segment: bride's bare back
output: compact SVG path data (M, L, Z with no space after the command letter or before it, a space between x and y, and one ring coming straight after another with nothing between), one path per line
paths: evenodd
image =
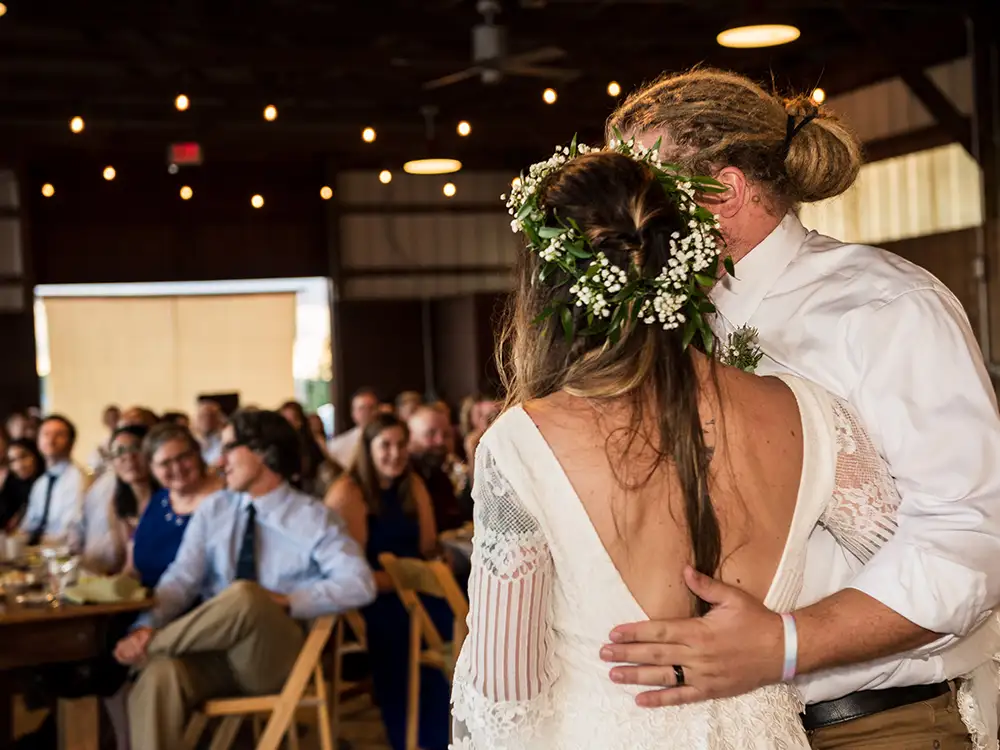
M625 460L621 457L621 438L631 421L627 404L620 400L599 402L559 393L526 404L526 410L564 469L609 556L638 604L651 619L690 615L692 599L683 582L682 569L693 560L677 473L672 463L657 464L647 482L627 491L621 484L642 482L657 459L655 452L644 439L635 440ZM778 566L794 514L803 461L803 438L799 411L794 394L780 379L756 377L730 368L718 368L718 399L710 387L703 388L698 402L708 444L714 447L710 493L719 520L722 540L721 578L763 600ZM656 435L656 425L650 421L645 430Z

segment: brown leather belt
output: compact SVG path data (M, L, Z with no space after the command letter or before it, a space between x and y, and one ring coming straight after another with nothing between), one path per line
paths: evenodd
M837 699L807 706L802 718L805 729L811 731L853 720L919 702L931 700L947 693L951 690L950 683L946 681L937 684L901 687L881 690L859 691Z

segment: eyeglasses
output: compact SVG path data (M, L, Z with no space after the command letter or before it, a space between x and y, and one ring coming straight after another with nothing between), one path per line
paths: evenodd
M123 459L124 457L136 455L141 453L140 447L136 446L118 446L110 452L110 458L113 460Z
M171 458L155 462L154 466L160 470L165 470L169 468L189 461L197 456L197 451L192 449L179 454Z

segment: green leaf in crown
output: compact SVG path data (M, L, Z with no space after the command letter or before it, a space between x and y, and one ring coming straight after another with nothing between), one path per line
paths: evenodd
M722 241L716 216L696 202L698 195L725 192L725 186L709 177L686 177L677 166L665 163L659 157L660 140L648 149L616 132L607 149L648 165L665 192L687 219L688 233L675 232L670 239L670 259L654 278L632 264L623 270L590 245L577 223L570 218L548 217L540 205L540 186L545 178L576 157L596 151L573 138L569 146L559 146L548 160L534 164L514 183L509 196L503 196L512 219L511 231L524 233L530 251L537 253L542 261L537 283L568 284L570 300L546 309L534 322L540 324L555 316L568 343L576 336L605 338L611 345L618 342L625 327L636 324L659 325L666 331L683 327L683 346L693 344L712 354L714 338L707 316L715 311L707 296L719 273L720 260L728 274L734 273L730 257L721 258ZM583 308L586 327L577 327L573 308Z

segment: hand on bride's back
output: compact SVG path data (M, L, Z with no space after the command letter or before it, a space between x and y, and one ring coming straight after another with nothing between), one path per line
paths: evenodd
M703 617L673 620L655 620L618 626L611 634L611 642L601 650L603 661L628 665L613 667L609 676L614 682L656 687L637 696L637 704L646 707L687 704L710 699L737 696L765 685L780 682L783 659L783 628L780 616L740 589L712 579L689 568L685 571L685 581L691 591L712 605L712 610ZM683 670L684 685L678 688L675 665Z

